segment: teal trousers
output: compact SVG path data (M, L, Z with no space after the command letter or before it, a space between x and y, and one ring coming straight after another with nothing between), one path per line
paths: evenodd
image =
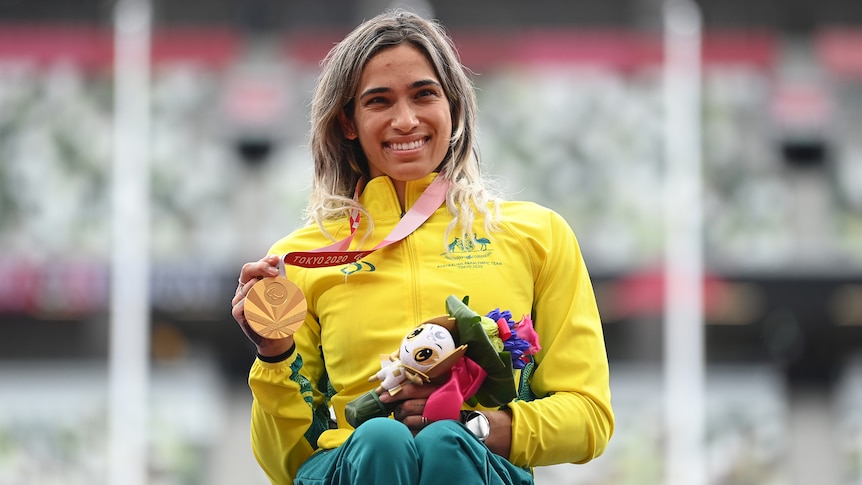
M451 419L432 423L414 437L408 428L398 421L386 418L374 418L362 424L343 445L337 448L316 453L301 466L294 481L295 485L378 485L431 485L435 484L456 485L534 485L533 476L529 471L513 465L505 459L493 453L460 423Z

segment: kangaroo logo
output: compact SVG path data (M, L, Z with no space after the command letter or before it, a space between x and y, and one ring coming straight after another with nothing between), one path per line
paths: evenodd
M462 244L460 238L456 237L448 246L449 253L450 252L455 252L455 249L461 247Z

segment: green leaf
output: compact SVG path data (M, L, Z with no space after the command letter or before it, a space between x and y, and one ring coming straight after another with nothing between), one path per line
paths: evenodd
M453 295L446 299L446 309L450 316L455 319L457 332L457 345L467 344L466 356L477 363L487 372L487 376L474 397L484 406L489 407L504 406L517 396L514 379L511 358L509 352L497 352L483 328L480 315L467 306L469 298L465 297L463 302Z

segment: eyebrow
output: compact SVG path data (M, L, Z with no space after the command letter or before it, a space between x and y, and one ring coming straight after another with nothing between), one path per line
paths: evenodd
M416 81L409 85L409 89L414 89L423 87L431 85L441 87L440 83L432 79L425 79ZM367 96L375 94L387 93L392 91L392 89L388 87L377 87L375 88L371 88L363 92L359 97L359 100Z

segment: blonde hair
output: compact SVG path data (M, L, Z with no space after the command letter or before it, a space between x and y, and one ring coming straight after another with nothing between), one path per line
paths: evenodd
M355 207L371 219L363 208L352 199L359 177L368 176L368 161L358 142L346 139L338 119L339 111L351 116L354 98L362 71L371 58L383 50L409 42L424 53L435 70L449 102L453 128L448 150L440 166L442 176L450 180L451 185L446 198L447 207L454 217L444 237L460 224L461 234L473 234L472 227L476 212L484 216L486 231L493 229L497 219L498 196L491 193L480 171L476 135L477 104L473 85L448 34L438 22L427 20L413 13L398 9L385 12L361 24L333 48L322 61L323 69L312 97L310 146L314 162L312 189L306 212L306 221L318 223L322 230L324 221L345 217Z

